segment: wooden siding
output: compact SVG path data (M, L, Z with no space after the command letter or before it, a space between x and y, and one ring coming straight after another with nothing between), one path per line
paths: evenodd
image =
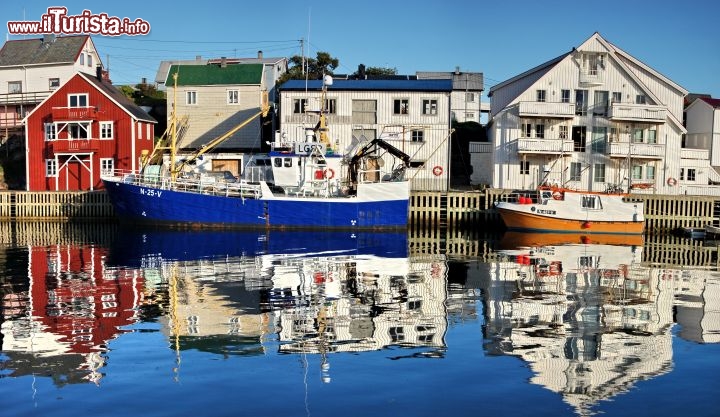
M80 75L76 75L44 101L28 118L26 129L28 154L28 189L32 191L65 191L97 189L103 187L100 178L100 158L112 158L116 169L129 170L136 167L143 149L149 150L153 148L154 125L150 129L150 137L140 141L136 140L134 120L124 109L108 98ZM89 161L81 163L75 159L67 169L59 169L58 178L46 176L45 160L55 158L58 153L51 151L56 145L67 145L67 134L65 130L58 134L58 139L54 141L45 141L45 123L53 122L53 108L68 107L68 94L88 94L88 106L96 108L96 115L90 125L89 140L93 149L64 152L58 157L58 169L70 158L69 154L75 153L81 161ZM113 139L100 139L100 122L113 122ZM93 178L90 178L89 167L92 166ZM143 137L147 136L147 126ZM85 140L74 140L79 143ZM65 122L57 122L59 126ZM91 165L83 167L83 163Z
M224 134L256 113L260 111L261 97L260 86L240 86L224 85L222 86L182 86L177 88L177 118L188 115L188 128L179 144L179 148L198 148L210 142L214 139ZM258 117L220 145L216 149L251 149L260 147L260 135L261 123ZM228 90L239 90L238 104L228 104ZM186 95L187 91L195 91L197 95L197 104L191 105L186 104ZM172 103L175 88L169 86L167 90L168 103ZM172 114L168 112L168 123Z

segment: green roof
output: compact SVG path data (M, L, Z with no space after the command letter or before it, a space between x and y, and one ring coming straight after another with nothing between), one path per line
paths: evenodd
M224 67L216 65L173 65L170 67L165 85L169 87L174 85L173 74L178 73L177 82L177 86L224 85L257 85L261 84L263 68L263 64L230 64Z

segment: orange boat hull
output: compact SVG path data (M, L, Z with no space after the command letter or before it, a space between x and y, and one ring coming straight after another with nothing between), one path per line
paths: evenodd
M530 213L513 211L500 208L498 210L507 228L511 230L521 230L539 232L570 233L576 233L582 235L607 234L643 234L644 230L644 222L591 221L572 220L550 217Z

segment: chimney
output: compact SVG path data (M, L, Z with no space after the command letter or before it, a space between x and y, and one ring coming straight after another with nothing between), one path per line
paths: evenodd
M458 66L456 66L455 70L455 74L458 75L460 74L460 67Z
M259 59L263 59L263 51L261 50L260 49L257 53L257 58Z
M146 77L142 77L141 80L141 84L147 84L147 79Z
M221 57L220 67L222 68L226 68L227 66L227 61L226 57Z
M96 76L97 80L101 82L103 81L102 70L101 66L99 65L97 66L96 67Z

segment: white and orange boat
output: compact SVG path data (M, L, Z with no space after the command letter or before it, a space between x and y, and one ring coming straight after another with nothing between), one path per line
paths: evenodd
M496 208L507 228L513 231L520 231L560 233L575 233L584 235L595 234L644 234L644 206L642 202L628 200L628 194L613 192L598 192L580 191L554 187L542 187L535 191L520 193L514 198L496 203Z

